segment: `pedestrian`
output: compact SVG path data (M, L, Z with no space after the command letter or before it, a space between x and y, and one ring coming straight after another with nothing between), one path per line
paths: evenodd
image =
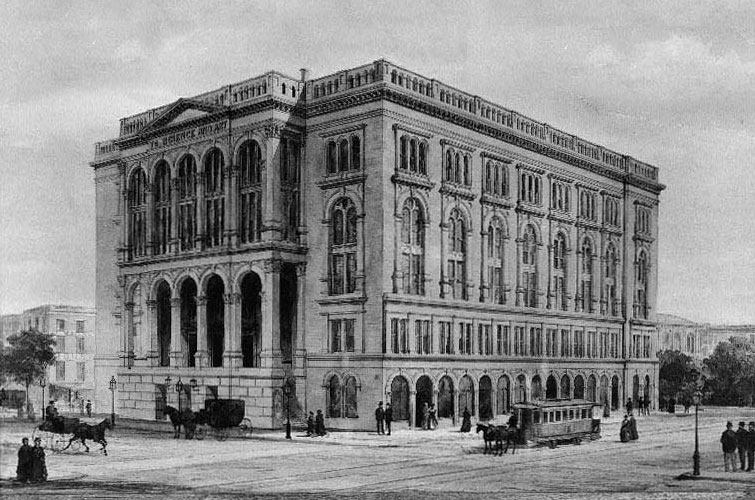
M628 398L626 405L626 410L627 414L631 414L633 410L633 403L631 398Z
M317 413L315 420L315 428L317 436L323 436L327 434L326 429L325 431L324 417L322 414L322 410L318 408Z
M650 400L649 396L645 396L644 401L645 411L647 416L650 416Z
M631 439L631 431L630 426L629 419L627 414L625 414L622 422L620 428L620 438L621 442L629 442Z
M675 413L676 399L673 397L672 396L669 400L668 412L671 413Z
M88 418L91 418L92 414L92 404L90 400L88 399L87 399L85 407L86 409L86 413Z
M638 414L638 415L643 416L644 414L644 408L643 403L644 405L644 401L642 398L638 398L636 404L637 404Z
M746 471L751 472L754 470L755 460L755 421L750 421L748 427L747 444L746 448L747 452L747 467Z
M471 431L471 415L467 407L466 406L462 416L463 417L462 424L460 431L460 432L464 432L466 433Z
M23 483L29 482L31 478L32 448L29 444L29 439L25 436L22 440L22 445L18 451L17 475L16 480Z
M384 415L383 402L379 401L377 408L375 410L375 415L377 430L378 435L385 435L384 426Z
M385 430L390 437L391 434L391 425L393 417L393 410L390 403L387 403L384 413Z
M744 471L746 468L746 461L747 449L749 438L749 433L745 426L745 421L740 421L736 432L737 440L737 449L740 462L740 470Z
M736 472L736 458L735 454L737 447L737 438L736 434L732 429L733 425L731 421L726 422L726 429L722 434L720 440L722 446L722 450L724 454L724 460L725 472L729 472L731 467L731 472Z
M309 415L307 421L307 437L311 437L315 435L315 420L314 413L310 410Z
M41 438L38 437L34 439L34 446L31 451L31 482L43 482L47 480L47 471L44 450L41 445Z
M629 414L629 419L630 439L633 440L638 440L638 434L636 421L632 413Z
M423 430L427 430L429 425L429 408L428 403L424 402L422 407L421 414L421 427Z
M428 425L431 430L433 430L438 427L437 412L435 406L435 404L431 404L429 410L429 421Z

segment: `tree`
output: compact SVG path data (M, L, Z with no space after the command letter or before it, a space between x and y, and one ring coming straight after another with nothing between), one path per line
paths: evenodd
M705 366L710 375L707 388L713 392L713 400L716 404L729 405L752 405L755 388L755 344L732 337L728 342L719 343L711 356L704 361Z
M36 328L10 335L7 339L9 345L4 351L2 360L5 372L9 378L25 386L27 397L27 409L29 405L29 389L31 385L44 376L46 366L50 365L55 359L55 354L53 347L56 343L53 336L40 332Z
M692 371L694 367L694 363L691 357L677 350L665 350L658 353L658 357L660 362L659 379L659 396L663 399L672 397L676 399L678 394L684 390L690 383L694 383Z

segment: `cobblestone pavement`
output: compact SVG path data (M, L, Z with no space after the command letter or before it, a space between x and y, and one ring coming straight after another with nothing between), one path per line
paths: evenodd
M257 432L249 439L174 441L170 432L144 432L119 426L108 434L108 457L99 452L99 445L92 445L90 453L81 452L47 453L49 481L41 486L18 485L10 480L15 475L16 451L22 436L32 434L32 423L0 421L0 498L156 498L189 500L197 498L359 498L372 499L435 498L611 499L724 499L755 498L755 473L723 473L719 439L725 421L755 420L755 409L730 408L701 411L700 421L701 479L679 480L680 475L691 472L694 441L694 416L659 414L639 418L640 441L629 443L619 443L617 417L604 422L602 440L550 448L527 448L499 457L483 455L480 435L461 433L448 427L429 432L398 428L391 437L364 433L331 433L321 438L308 438L295 434L293 440L284 440L282 432Z

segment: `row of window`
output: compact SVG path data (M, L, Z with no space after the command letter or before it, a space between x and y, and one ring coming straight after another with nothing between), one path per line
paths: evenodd
M76 320L76 333L84 333L85 329L86 321L84 320ZM66 330L66 321L63 319L56 319L56 327L57 331L61 332ZM39 318L36 318L36 328L39 328Z
M596 359L619 358L622 354L620 332L573 330L569 328L550 328L515 326L512 331L510 325L496 324L477 324L476 330L473 322L438 321L437 336L433 333L430 320L414 320L413 324L406 318L391 318L389 336L386 340L385 352L396 354L423 354L502 356L558 358L592 358ZM644 336L641 355L633 351L635 357L650 357L650 336Z
M62 336L57 336L56 340L55 353L66 353L66 337ZM85 338L81 336L75 337L76 345L75 352L79 354L85 353Z
M66 381L66 361L55 361L56 381L62 382ZM86 380L86 362L75 362L76 370L76 381L82 382Z

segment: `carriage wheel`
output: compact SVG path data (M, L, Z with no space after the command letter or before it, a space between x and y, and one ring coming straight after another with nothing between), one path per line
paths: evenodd
M203 440L205 437L206 432L205 431L204 426L198 426L195 431L194 435L195 439L199 440Z
M239 425L241 432L244 437L250 437L253 431L253 427L250 419L245 417Z
M78 439L77 439L72 442L71 441L71 446L68 448L71 449L73 451L78 451L82 449L82 444L80 440Z

